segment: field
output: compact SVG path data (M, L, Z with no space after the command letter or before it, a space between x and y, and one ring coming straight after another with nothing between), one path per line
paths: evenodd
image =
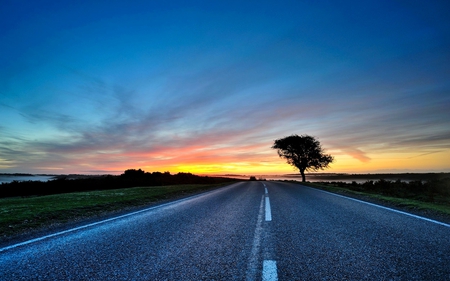
M145 173L140 170L128 170L123 175L114 177L81 178L76 180L59 179L45 183L41 182L16 182L1 185L3 189L0 197L0 240L9 239L14 236L25 235L41 230L60 227L67 223L75 223L101 216L105 216L150 205L158 201L180 197L219 187L236 181L236 179L199 177L191 174ZM368 180L364 182L339 182L337 181L300 183L310 186L366 200L426 216L441 219L450 223L450 177L446 174L428 174L420 176L408 174L410 181L392 180L381 179L376 181ZM352 178L360 179L360 175Z
M148 205L154 202L183 196L219 187L224 184L192 184L188 185L180 185L160 186L127 188L103 190L57 194L43 196L17 197L4 198L0 199L0 239L4 239L14 235L23 234L39 229L58 226L68 222L72 222L110 213Z
M450 223L450 179L446 179L424 183L418 181L406 183L407 182L381 180L375 181L370 181L360 184L354 182L350 184L342 182L314 182L300 183L308 186L352 197L382 205L394 208Z

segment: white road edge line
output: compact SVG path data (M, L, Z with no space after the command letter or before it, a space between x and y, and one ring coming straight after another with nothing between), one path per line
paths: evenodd
M269 197L265 197L265 221L272 221L272 219L270 203Z
M159 208L165 207L170 205L179 203L198 197L203 196L203 195L217 191L218 189L214 190L192 196L178 200L151 207L130 213L107 219L88 224L73 228L58 232L47 235L19 243L4 247L5 248L0 248L0 253L11 249L41 241L50 238L58 236L79 230L87 228L108 222L120 219Z
M278 280L277 271L276 261L272 260L264 260L263 263L262 280L265 281L276 281Z
M345 196L330 192L305 186L303 184L303 187L316 190L325 193L333 195L339 197L344 198L369 205L394 212L412 217L426 221L441 225L450 228L450 224L448 224L438 221L420 216L405 212L394 209L387 207L364 201L357 199Z

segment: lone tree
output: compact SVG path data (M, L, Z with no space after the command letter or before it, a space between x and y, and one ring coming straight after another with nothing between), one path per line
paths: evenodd
M306 135L299 136L297 135L292 135L287 137L275 140L274 144L272 148L277 150L279 156L286 159L288 164L298 168L302 177L302 182L306 182L305 171L317 171L321 169L328 168L329 164L333 162L334 158L330 155L325 153L321 146L320 142L313 137Z

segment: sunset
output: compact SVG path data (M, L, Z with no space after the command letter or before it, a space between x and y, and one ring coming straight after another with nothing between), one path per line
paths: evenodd
M141 1L76 1L69 4L57 1L53 3L6 1L0 12L0 86L0 173L67 174L120 174L127 169L151 171L187 172L204 175L269 175L298 173L271 148L275 139L294 134L314 136L335 160L326 171L330 173L355 173L450 172L450 31L449 4L445 1L408 2L370 1L319 2L291 1L266 2L216 1L175 2Z
M0 280L245 280L249 281L318 280L450 280L450 110L450 0L413 1L357 0L330 1L264 0L191 1L93 0L62 1L50 0L2 0L0 16Z

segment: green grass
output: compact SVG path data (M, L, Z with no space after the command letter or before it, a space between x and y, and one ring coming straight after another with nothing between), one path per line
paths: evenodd
M356 191L352 190L342 187L333 186L325 184L306 182L308 183L300 183L306 185L312 187L323 189L331 192L340 193L353 194L359 196L364 196L389 203L399 207L414 210L428 211L432 211L448 215L450 215L450 205L441 203L431 202L425 202L423 201L405 198L392 197L383 195Z
M85 192L80 192L54 195L19 198L8 198L0 199L0 238L19 234L27 231L34 230L49 226L91 217L101 214L125 209L131 207L143 206L152 202L210 189L221 186L221 184L207 185L197 185L182 185L147 187L140 187L108 190Z

